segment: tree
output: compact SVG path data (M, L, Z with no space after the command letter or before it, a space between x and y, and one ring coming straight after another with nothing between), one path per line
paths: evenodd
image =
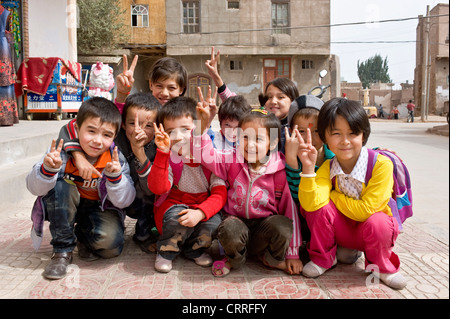
M379 81L383 83L390 83L392 82L388 73L388 64L387 57L383 60L380 55L376 54L376 55L368 59L364 62L360 63L360 61L357 62L358 76L362 84L363 88L370 88L371 83L376 83Z
M79 11L79 27L77 30L77 44L79 52L84 52L102 48L108 50L117 49L119 43L124 42L124 30L125 24L121 22L121 18L126 11L120 9L120 1L116 0L78 0L77 3Z

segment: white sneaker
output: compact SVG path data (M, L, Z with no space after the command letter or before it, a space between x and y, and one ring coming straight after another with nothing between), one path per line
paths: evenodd
M213 262L213 261L209 254L208 254L204 252L202 255L196 258L194 258L195 263L200 266L205 267L211 266Z
M399 290L403 289L406 285L407 281L400 272L396 272L398 273L379 273L379 276L380 280L384 282L385 284L391 288Z
M172 267L172 260L169 260L162 257L161 255L157 254L157 256L155 262L155 269L160 272L167 273L171 271Z
M311 278L315 278L318 277L327 271L328 269L319 266L312 261L310 261L303 267L302 274L307 277ZM335 258L333 263L330 269L336 265L337 263L337 259Z

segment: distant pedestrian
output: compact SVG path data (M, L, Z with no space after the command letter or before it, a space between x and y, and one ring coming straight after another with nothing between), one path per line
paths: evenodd
M411 117L411 122L414 122L414 111L416 106L414 105L412 100L409 100L409 103L407 105L408 112Z
M378 118L385 118L383 109L382 104L380 104L377 109L378 109Z
M396 120L398 120L399 116L399 111L397 106L394 106L393 111L395 121Z

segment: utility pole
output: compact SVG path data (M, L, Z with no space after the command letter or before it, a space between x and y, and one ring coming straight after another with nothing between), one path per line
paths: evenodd
M425 19L423 19L423 27L425 31L424 40L423 60L422 65L422 85L421 108L421 119L423 123L427 117L427 113L428 105L427 106L428 98L428 69L427 71L428 58L429 24L429 5L427 5L427 10Z

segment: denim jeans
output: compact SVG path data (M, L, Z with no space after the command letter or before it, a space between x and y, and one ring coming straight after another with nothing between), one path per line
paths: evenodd
M54 252L70 252L74 250L77 240L81 242L90 249L97 255L104 258L109 258L117 256L121 253L124 243L124 228L123 219L118 211L110 210L102 211L99 201L81 198L76 186L68 183L62 179L58 179L56 185L48 194L43 197L43 202L45 206L46 216L50 223L50 230L52 237L51 244L53 247Z
M293 225L292 220L285 216L279 215L273 215L265 218L255 219L244 219L234 216L227 216L219 226L218 231L218 239L224 250L225 254L233 268L239 268L244 264L248 254L262 256L269 265L274 266L285 260L285 255L292 237L293 231Z
M172 260L182 251L187 258L191 259L200 257L204 252L208 248L211 246L213 237L221 220L221 215L219 212L206 221L200 221L195 227L186 227L179 224L178 219L180 216L178 215L182 210L190 208L187 205L177 204L168 209L165 213L163 219L162 233L157 242L157 249L159 254L165 259Z
M136 197L132 204L126 209L126 215L129 217L137 220L135 226L135 235L137 240L144 241L153 235L152 230L155 226L153 210L154 209L153 202L142 198Z

